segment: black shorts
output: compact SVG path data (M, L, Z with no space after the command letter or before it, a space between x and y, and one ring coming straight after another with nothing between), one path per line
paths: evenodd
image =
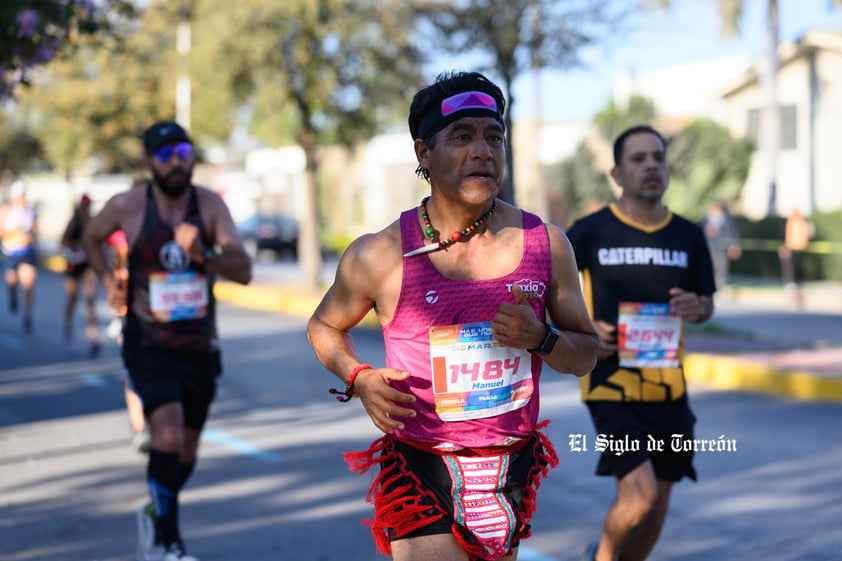
M79 279L84 275L85 271L89 269L89 264L85 262L79 263L72 263L68 262L65 271L65 275L70 278Z
M162 349L124 346L122 355L133 387L143 403L144 413L147 417L161 405L174 402L180 402L183 410L185 427L201 431L208 416L210 406L216 395L217 378L221 373L221 358L219 352L189 351L170 351Z
M686 476L696 481L696 473L692 463L693 451L673 452L670 445L674 434L687 439L693 439L695 419L686 398L671 402L634 402L586 401L597 433L594 443L595 447L601 445L602 452L596 468L596 475L613 476L620 480L647 460L651 460L657 479L676 483ZM659 452L659 441L664 444Z

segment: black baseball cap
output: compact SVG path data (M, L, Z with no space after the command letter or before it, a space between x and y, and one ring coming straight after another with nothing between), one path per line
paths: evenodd
M159 121L152 125L144 132L143 139L146 154L151 154L159 147L165 144L181 141L193 143L186 131L178 124L172 121Z

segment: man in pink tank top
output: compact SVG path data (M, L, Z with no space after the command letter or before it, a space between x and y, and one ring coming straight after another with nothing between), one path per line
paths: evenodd
M500 89L481 74L461 72L440 75L435 83L415 93L408 120L418 164L416 173L430 183L431 194L385 229L356 239L341 258L336 278L308 324L308 337L319 360L345 384L344 390L332 390L342 402L358 396L374 425L385 434L367 450L345 454L351 470L362 471L378 466L369 496L375 511L370 525L379 551L398 560L515 560L520 540L529 536L539 480L559 461L539 422L539 380L544 362L557 371L583 376L595 365L598 341L581 294L574 256L563 231L497 198L503 184L506 162L504 97ZM386 345L386 365L370 366L358 355L348 332L373 308L382 326Z

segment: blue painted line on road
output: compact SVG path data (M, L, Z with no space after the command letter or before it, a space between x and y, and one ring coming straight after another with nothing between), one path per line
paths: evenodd
M87 372L81 372L79 375L80 380L87 386L100 390L104 390L109 389L111 384L105 377L95 374Z
M14 350L23 350L25 346L22 338L6 334L0 334L0 345L7 348Z
M563 561L560 559L555 557L549 556L521 545L518 549L518 561Z
M236 452L264 462L276 462L280 460L280 455L275 453L264 450L244 440L232 436L219 429L204 429L202 436L220 445L230 449Z

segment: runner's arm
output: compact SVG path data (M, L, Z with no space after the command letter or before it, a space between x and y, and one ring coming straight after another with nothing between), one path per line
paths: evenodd
M121 217L124 211L124 194L118 194L111 198L99 213L91 218L83 231L81 240L89 265L93 269L104 284L110 279L113 280L113 271L109 268L104 247L104 243L113 232L121 228Z
M212 227L213 243L215 247L208 248L203 245L197 234L185 248L192 260L204 264L205 268L225 278L243 285L249 284L252 278L252 262L243 245L228 208L221 196L208 190L202 190L202 201L209 206ZM206 250L213 250L213 255L210 259L206 259Z
M558 340L551 353L543 357L546 363L555 370L580 376L589 373L596 363L599 346L599 340L594 327L589 317L580 284L577 266L572 246L562 230L552 225L547 225L552 263L552 278L546 299L547 313L553 324L560 332Z
M95 271L107 293L109 304L116 309L122 309L126 304L126 289L118 281L113 270L109 267L104 243L113 232L119 229L126 229L122 223L124 214L129 210L129 205L126 200L128 194L118 194L111 198L100 212L89 221L82 234L82 247L85 252L89 266Z
M340 259L334 283L328 290L308 323L308 339L317 357L324 366L336 375L343 384L347 383L350 373L362 362L359 358L350 332L374 306L381 291L381 281L388 276L391 259L385 256L390 254L390 247L385 234L368 234L352 243ZM373 423L385 434L404 427L400 418L415 417L415 411L399 406L414 401L414 396L401 393L391 387L389 381L408 378L408 373L389 368L374 368L360 372L354 382L353 391L360 398Z

